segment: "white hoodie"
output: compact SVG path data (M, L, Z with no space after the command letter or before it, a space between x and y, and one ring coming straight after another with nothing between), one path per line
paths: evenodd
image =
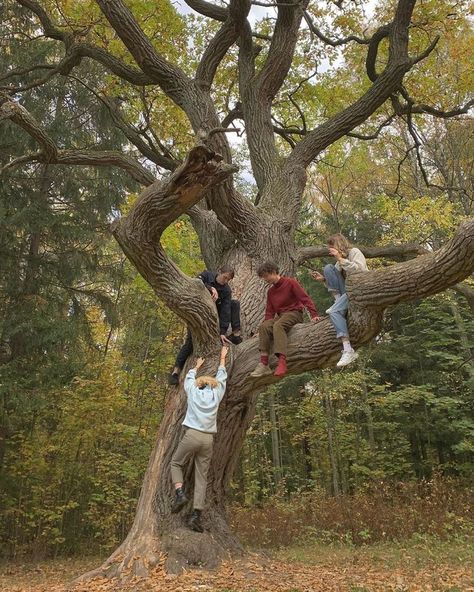
M185 378L184 387L188 400L187 410L183 425L196 430L208 433L217 433L216 419L219 405L224 395L226 386L227 374L225 366L219 366L215 379L219 382L218 387L212 388L207 385L202 389L198 388L195 383L196 373L195 369L189 370Z

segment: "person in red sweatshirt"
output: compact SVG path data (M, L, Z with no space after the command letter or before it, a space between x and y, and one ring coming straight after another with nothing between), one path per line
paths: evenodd
M265 262L258 268L257 275L270 285L267 295L267 302L264 322L259 326L259 336L260 362L251 374L252 378L273 374L269 366L269 357L272 341L274 341L274 351L279 359L274 375L280 377L285 375L287 371L286 357L287 353L287 334L293 325L303 322L303 309L306 308L310 314L312 321L319 321L320 317L316 308L310 297L296 279L280 275L278 267L274 262Z

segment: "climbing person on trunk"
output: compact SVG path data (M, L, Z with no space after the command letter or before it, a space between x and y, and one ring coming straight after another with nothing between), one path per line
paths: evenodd
M192 456L194 460L195 477L194 488L193 511L188 521L188 527L198 532L203 532L201 521L201 512L204 507L207 484L207 475L212 455L214 435L217 431L216 420L219 405L225 393L227 376L225 360L229 348L225 346L221 348L219 368L215 377L209 376L196 377L197 372L204 362L204 358L198 358L195 368L189 370L185 378L184 389L187 396L187 409L185 418L182 425L186 427L186 432L173 455L171 462L171 475L175 488L175 498L171 511L176 514L187 504L188 500L183 487L183 467Z
M198 277L204 284L210 293L216 305L219 319L220 332L220 336L222 344L230 342L236 345L242 342L240 320L240 301L232 299L231 287L227 284L234 276L234 271L231 267L223 266L216 272L206 270L200 273ZM174 367L168 379L170 385L179 385L179 376L188 358L193 353L193 345L191 332L188 327L186 339L177 356ZM227 337L226 335L230 326L232 333Z
M266 262L259 267L257 272L259 276L270 285L267 295L267 302L264 322L259 326L259 340L260 362L250 376L257 377L273 374L269 366L269 355L272 343L274 341L274 352L278 359L278 364L273 375L281 377L287 373L287 345L288 341L287 334L293 325L303 322L303 308L307 309L313 321L320 321L317 309L309 296L296 279L280 275L278 267L274 262Z
M336 336L342 340L343 348L341 358L337 363L337 367L343 367L353 362L359 355L352 347L349 337L348 327L346 318L349 302L345 286L346 277L350 274L358 272L368 271L365 257L359 249L351 246L347 238L343 235L338 233L330 236L327 240L328 253L336 259L336 263L326 265L323 270L323 274L316 271L311 272L312 279L325 282L328 290L334 298L335 302L326 312L329 316L336 330Z

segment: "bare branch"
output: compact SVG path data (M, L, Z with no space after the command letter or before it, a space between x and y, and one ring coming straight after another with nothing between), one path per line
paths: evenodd
M395 118L397 114L391 114L387 119L380 124L374 133L366 135L353 132L346 133L347 136L357 138L363 140L371 140L376 139L384 128L390 125Z
M413 65L423 60L430 55L430 54L436 46L440 38L441 37L437 36L434 39L426 49L426 50L421 53L418 55L412 58L412 63Z
M191 8L200 14L209 18L223 22L227 21L228 15L228 10L222 7L211 3L204 0L185 0L186 4Z
M163 91L179 106L185 110L186 99L196 98L195 85L180 68L167 62L155 49L148 38L140 27L129 9L122 0L96 0L101 10L136 62L143 72L149 76L155 83L159 84Z
M335 39L336 40L331 39L324 34L315 24L307 10L303 10L303 14L306 22L310 31L326 44L334 47L338 47L349 43L353 41L359 44L369 44L370 39L364 38L359 37L355 35L349 35L348 37Z
M376 71L376 61L378 50L380 44L383 39L388 37L390 33L392 28L392 24L388 24L380 27L369 40L369 46L366 58L366 71L369 78L374 83L378 75Z
M66 56L57 64L48 68L53 70L52 74L40 80L34 81L32 84L22 88L12 89L15 92L35 87L47 82L50 78L58 73L63 74L68 74L74 66L79 63L81 57L88 57L102 64L113 73L134 85L145 85L154 84L156 80L137 69L129 66L122 61L100 47L85 43L75 43L74 33L61 31L54 23L43 7L35 0L16 0L19 4L33 12L39 18L45 36L54 39L61 41L65 44L66 50Z
M56 158L58 150L54 142L45 132L29 112L22 106L18 103L11 101L9 96L0 93L0 120L10 119L14 123L22 128L42 146L42 153L46 162L52 161Z
M0 121L8 119L23 129L40 144L42 150L36 153L23 156L12 161L5 166L1 171L29 162L39 162L47 164L55 164L101 166L117 166L129 173L135 180L144 185L149 185L155 181L155 177L140 164L132 158L115 151L64 150L59 150L54 142L25 108L4 96L0 98Z
M28 68L21 68L10 70L4 75L0 77L0 81L6 80L12 77L23 76L37 70L41 69L45 69L50 70L55 68L55 65L45 64L37 64L39 65L32 66Z
M464 283L459 283L453 286L453 290L463 295L465 298L473 313L474 313L474 289L466 284Z
M35 0L15 0L21 5L27 8L36 14L40 21L45 35L50 38L62 41L68 46L73 41L73 33L61 31L57 26L55 26L51 18L41 5Z
M70 75L68 76L84 86L90 92L101 102L106 106L117 128L121 130L130 142L137 147L141 154L162 168L169 170L174 170L179 164L179 162L167 155L162 155L150 141L146 141L144 135L134 126L125 120L120 111L117 101L106 96L102 96L93 89L82 80L74 76Z
M303 14L301 9L303 9L307 6L308 0L303 0L299 3L283 2L278 5L278 15L271 43L266 61L261 71L258 75L258 84L261 97L271 101L281 87L287 75L292 62L298 35L299 29Z

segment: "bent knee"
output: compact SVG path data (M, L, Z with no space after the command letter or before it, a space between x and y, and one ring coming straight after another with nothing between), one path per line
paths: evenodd
M335 270L335 266L332 264L326 264L323 269L323 273L325 274L327 273L331 273Z

